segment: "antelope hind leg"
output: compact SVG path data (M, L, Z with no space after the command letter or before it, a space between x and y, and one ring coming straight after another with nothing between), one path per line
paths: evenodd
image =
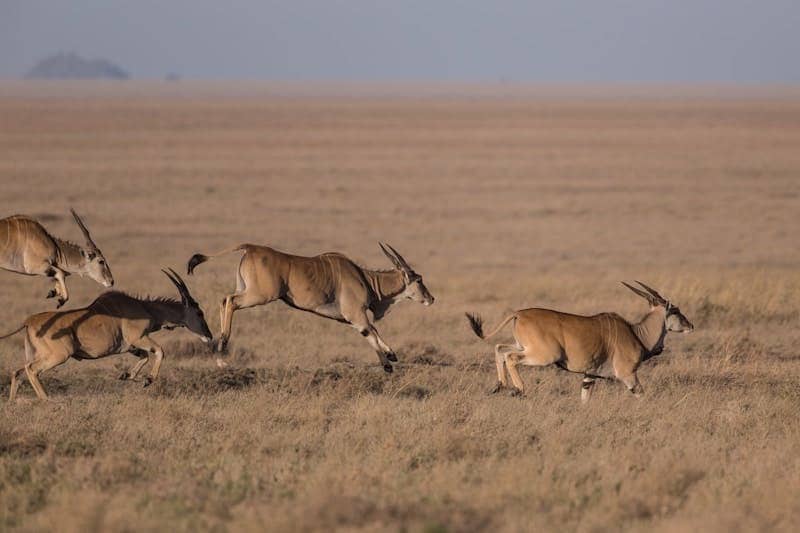
M65 356L49 355L46 357L40 357L31 362L26 364L24 368L29 381L33 387L39 399L48 400L49 398L45 390L38 377L40 373L63 363L71 356L68 354Z
M490 390L490 394L495 394L508 387L508 381L505 360L507 354L516 351L521 351L523 347L505 344L499 344L495 346L495 360L498 380L494 388Z
M224 310L222 320L222 331L218 343L218 352L224 352L230 339L231 334L233 313L239 310L269 303L277 299L277 297L266 299L249 292L231 294L224 301L223 306ZM228 365L218 356L217 361L218 366L222 367Z
M9 398L9 402L14 402L21 381L20 378L23 372L25 372L25 368L24 366L12 372L11 377L10 389Z

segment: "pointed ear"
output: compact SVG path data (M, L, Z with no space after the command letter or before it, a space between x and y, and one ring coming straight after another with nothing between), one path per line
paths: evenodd
M390 260L395 267L400 270L403 270L403 265L394 254L387 249L387 245L379 241L379 245L383 252Z

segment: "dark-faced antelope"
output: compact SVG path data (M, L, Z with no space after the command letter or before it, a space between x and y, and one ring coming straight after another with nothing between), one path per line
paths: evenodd
M84 236L87 244L83 247L52 236L40 223L33 219L22 215L13 216L0 220L0 268L10 271L28 275L46 276L54 279L55 285L48 294L47 298L58 297L58 309L69 299L65 278L71 274L87 276L106 287L112 287L114 282L110 269L102 253L93 240L87 228L75 211L70 210Z
M162 348L148 336L161 329L184 327L202 338L206 342L211 342L211 334L201 309L193 298L184 282L174 271L164 272L179 290L181 301L165 298L140 299L117 291L105 292L86 308L68 311L45 312L29 317L19 329L0 338L6 338L26 329L25 346L26 364L12 373L9 399L14 400L24 370L39 399L47 399L47 395L38 377L40 373L64 363L71 357L79 360L103 358L110 355L128 352L140 358L131 370L122 374L119 379L135 379L146 363L153 359L151 374L144 381L144 386L148 386L157 378L164 354Z
M394 265L394 270L372 270L361 267L340 253L327 253L312 257L291 255L263 246L244 244L211 256L196 254L188 262L188 273L192 274L196 267L210 258L237 251L244 251L237 272L236 292L224 298L220 307L221 333L218 350L223 352L230 338L233 313L237 310L262 305L279 300L294 308L348 324L364 336L376 352L385 371L393 372L392 362L396 362L397 358L392 349L383 341L373 323L384 317L394 303L403 299L410 299L428 305L434 303L434 298L423 283L422 277L414 271L399 253L390 246L380 243L381 249ZM222 360L218 358L218 365L223 366Z
M592 316L581 316L545 309L527 309L515 312L506 318L490 333L484 335L481 317L467 314L471 329L483 340L495 335L512 320L515 344L496 344L495 353L498 381L493 393L507 387L506 368L517 392L523 393L524 387L516 365L535 366L555 365L568 371L583 374L581 397L584 402L589 400L596 378L620 379L633 394L640 394L642 389L637 376L637 369L642 361L661 353L666 332L690 332L694 327L677 307L659 295L656 291L637 281L647 292L638 289L623 282L625 286L648 301L650 309L640 321L631 323L614 313L604 313Z

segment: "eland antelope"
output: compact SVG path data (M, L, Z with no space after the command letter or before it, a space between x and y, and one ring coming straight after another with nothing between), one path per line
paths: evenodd
M114 282L110 269L102 253L96 245L81 218L71 209L72 214L87 241L83 247L73 243L54 237L36 220L22 215L16 215L0 220L0 268L21 274L46 276L55 279L55 286L48 294L47 298L58 297L57 309L63 306L69 298L64 278L73 273L89 277L108 288L113 286Z
M694 327L678 308L649 287L637 281L644 291L622 282L628 288L648 301L650 309L640 321L631 323L614 313L603 313L592 316L581 316L545 309L527 309L518 311L508 316L490 333L484 335L482 319L478 315L467 314L471 328L480 339L490 339L511 321L516 344L496 344L495 359L498 377L498 382L492 392L497 392L507 386L506 368L517 393L524 392L524 386L517 369L517 365L542 366L553 364L567 371L583 374L581 401L588 402L596 378L620 379L633 394L639 395L642 391L636 372L641 362L662 352L667 331L690 333Z
M29 317L20 328L0 338L7 338L25 329L25 365L11 373L10 400L15 398L23 370L40 400L48 399L47 395L38 377L40 373L64 363L71 357L79 360L103 358L110 355L129 352L140 358L131 370L122 374L119 379L134 380L152 355L152 371L144 381L145 388L157 378L164 354L162 348L148 336L161 329L184 327L202 338L203 342L211 342L212 336L201 309L178 274L171 270L164 272L179 290L181 302L168 298L141 299L116 291L103 293L86 308L68 311L45 312Z
M244 244L211 256L196 254L189 260L187 272L192 275L197 266L211 258L238 251L245 251L238 266L236 292L224 298L220 308L221 330L218 351L223 352L230 338L233 313L237 310L262 305L279 300L294 308L348 324L360 333L377 353L386 373L394 371L391 362L397 362L396 355L380 336L373 323L386 315L392 305L402 299L410 299L428 306L435 301L423 282L422 277L416 273L396 250L387 244L379 243L383 252L395 266L394 270L372 270L361 267L341 253L327 253L312 257L290 255L265 246ZM224 366L222 359L217 358L218 366Z

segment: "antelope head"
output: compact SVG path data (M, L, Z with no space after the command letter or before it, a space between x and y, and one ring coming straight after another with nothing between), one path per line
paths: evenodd
M85 265L81 273L89 276L90 278L108 288L114 286L114 280L109 267L102 253L93 240L87 228L81 219L73 209L70 210L85 239L85 246L81 247L81 254L85 262Z
M178 274L173 269L162 270L178 289L183 307L182 325L199 337L204 342L209 344L212 340L213 336L205 319L203 311L191 295L187 286Z
M637 281L635 282L642 287L644 291L623 282L624 285L636 294L646 299L652 308L659 307L663 307L666 313L665 320L665 327L667 331L688 333L694 330L694 325L683 315L678 307L663 297L656 291L641 282Z
M421 275L417 274L404 259L394 248L387 244L379 243L383 252L402 275L405 288L400 297L406 298L428 306L434 303L434 298L424 284Z

